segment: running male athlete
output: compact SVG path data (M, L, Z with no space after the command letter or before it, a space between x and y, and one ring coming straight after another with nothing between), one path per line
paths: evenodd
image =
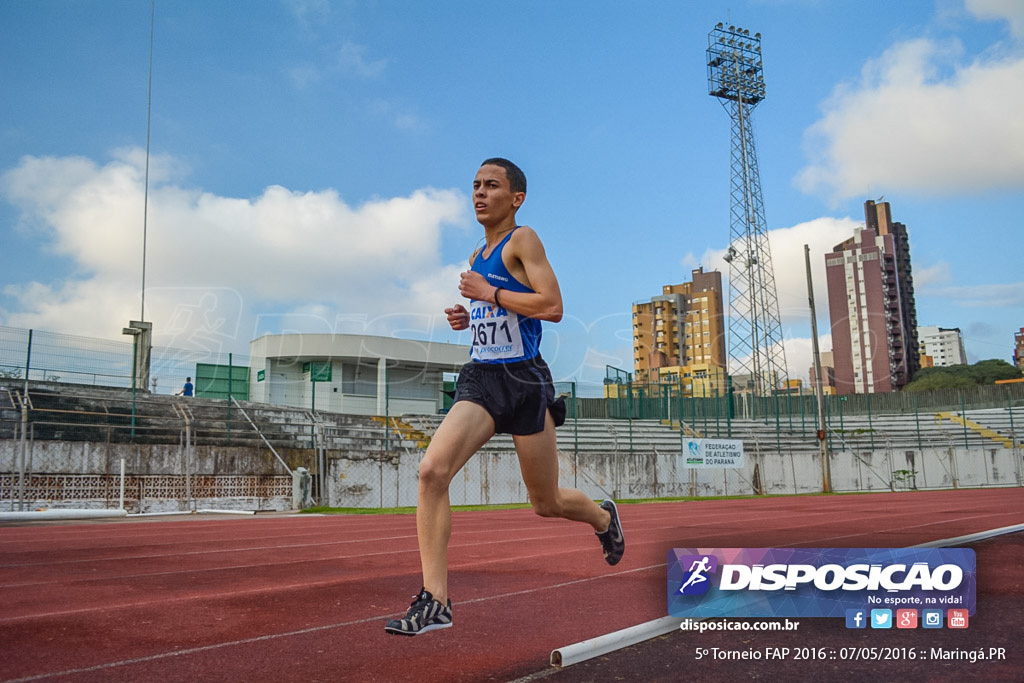
M469 309L459 303L445 310L451 329L472 331L471 361L462 368L458 378L455 401L432 438L419 469L417 529L424 585L403 619L390 620L385 627L387 633L411 636L453 625L447 581L447 550L451 529L449 483L470 458L496 433L511 433L532 507L538 516L563 518L590 524L600 540L606 561L613 566L621 559L625 547L615 502L606 499L600 506L579 490L559 487L555 427L565 421L564 401L556 401L550 371L540 356L541 321L559 322L562 317L562 301L558 282L538 236L529 226L517 226L516 214L526 197L526 177L514 163L497 157L483 162L473 182L473 203L478 222L484 227L486 244L470 258L470 270L461 274L459 293L469 301Z

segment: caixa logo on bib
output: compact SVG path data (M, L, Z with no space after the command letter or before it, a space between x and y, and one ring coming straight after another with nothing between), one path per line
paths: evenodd
M972 616L975 609L976 571L974 550L958 548L938 549L912 548L895 549L863 548L734 548L694 549L674 549L669 552L667 574L668 611L671 616L695 618L719 616L745 617L844 616L847 609L876 608L966 608Z

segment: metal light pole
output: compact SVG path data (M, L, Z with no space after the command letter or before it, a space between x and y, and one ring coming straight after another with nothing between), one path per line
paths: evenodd
M826 422L823 389L822 367L819 349L818 336L809 250L809 246L805 244L804 248L811 324L813 358L815 374L814 386L817 404L818 422L818 428L816 434L819 441L820 453L822 461L822 476L823 492L831 494L832 490L828 442L826 438Z
M751 35L749 30L719 23L709 34L708 63L709 94L719 99L731 118L731 139L730 242L724 259L729 263L729 359L731 375L748 374L758 395L765 396L785 385L788 377L775 282L767 233L751 115L754 108L766 96L762 68L760 34Z
M148 202L150 159L151 122L152 100L152 80L155 13L155 0L151 1L151 13L147 102L147 117L146 140L144 195L143 237L142 244L142 264L140 320L145 322L145 296L146 258L148 223Z

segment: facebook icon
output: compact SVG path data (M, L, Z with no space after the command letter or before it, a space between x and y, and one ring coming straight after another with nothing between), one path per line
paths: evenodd
M846 609L846 628L862 629L867 627L866 610L860 609Z

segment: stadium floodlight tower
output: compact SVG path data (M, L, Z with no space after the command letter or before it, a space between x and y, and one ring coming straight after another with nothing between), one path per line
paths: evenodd
M710 95L718 98L731 117L730 241L724 258L729 264L729 312L728 341L729 371L735 379L748 379L747 385L757 395L766 396L786 384L787 372L775 282L767 233L751 115L757 105L765 96L760 33L750 34L749 30L720 23L709 34L707 54Z

